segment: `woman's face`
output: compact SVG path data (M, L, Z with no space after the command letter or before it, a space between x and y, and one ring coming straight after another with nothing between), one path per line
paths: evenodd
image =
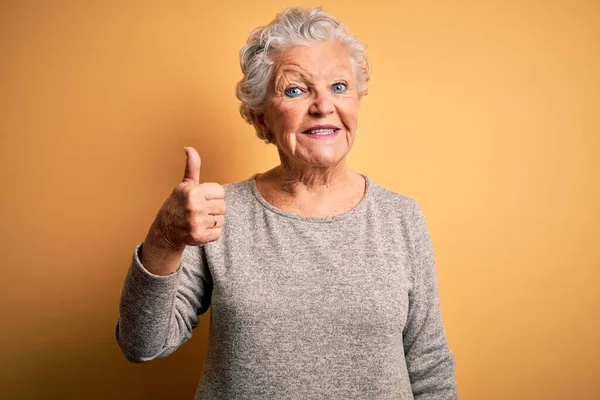
M264 117L264 129L273 136L272 140L278 148L282 161L299 168L314 167L330 167L336 165L345 158L351 148L356 130L359 105L359 99L349 55L343 46L336 42L327 42L308 46L294 47L277 56L273 80L267 98Z

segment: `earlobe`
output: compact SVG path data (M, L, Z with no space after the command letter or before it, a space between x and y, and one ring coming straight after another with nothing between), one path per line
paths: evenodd
M266 123L264 123L264 119L262 119L261 123L258 125L261 133L264 139L263 140L265 144L268 144L272 142L273 136L268 127Z
M264 139L265 144L269 144L271 141L273 137L267 125L266 124L262 124L260 127L260 131Z
M258 132L260 132L261 136L265 138L265 142L267 143L267 139L268 137L270 143L270 139L272 139L272 135L270 135L268 126L267 125L264 118L264 114L260 114L252 113L252 119L253 125L254 125Z

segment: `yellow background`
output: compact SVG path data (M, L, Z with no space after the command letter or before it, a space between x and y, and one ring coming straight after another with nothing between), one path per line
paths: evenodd
M349 157L349 165L387 187L418 200L425 213L436 252L444 321L457 364L456 373L461 399L600 399L599 295L600 179L600 1L351 1L295 2L299 5L324 5L366 43L373 68L370 90L361 107L360 135ZM254 26L266 23L288 3L280 1L231 2L171 1L39 1L4 1L0 6L0 156L2 192L0 208L2 273L0 288L1 398L12 399L192 399L199 379L207 341L209 314L204 315L192 341L167 359L143 365L128 364L115 343L114 332L121 287L135 244L142 240L160 205L183 175L184 146L196 146L203 159L201 180L227 183L244 179L277 163L275 147L262 144L240 117L233 89L240 76L237 52Z

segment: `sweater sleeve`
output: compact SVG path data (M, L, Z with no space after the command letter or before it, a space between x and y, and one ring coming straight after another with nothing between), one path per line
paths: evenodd
M203 248L196 246L187 246L182 255L182 260L178 270L167 276L154 275L145 269L140 260L139 254L142 244L138 244L135 249L132 260L124 282L119 305L119 318L116 328L116 340L128 360L132 362L143 362L166 357L191 338L193 329L199 325L199 316L209 308L212 291L212 281Z
M415 400L450 400L458 398L454 374L455 360L448 346L446 334L442 320L436 274L436 264L431 240L423 213L417 202L413 200L414 204L411 231L412 287L409 293L409 310L403 336L404 351L413 393Z

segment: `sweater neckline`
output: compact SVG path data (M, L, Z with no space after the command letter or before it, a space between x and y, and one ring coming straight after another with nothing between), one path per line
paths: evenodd
M359 174L365 179L365 192L361 200L351 209L341 214L328 217L309 217L289 212L274 206L265 199L257 188L256 180L257 174L253 174L248 180L250 183L252 193L261 206L267 210L286 218L307 222L318 223L329 223L341 221L351 217L359 212L366 207L367 200L371 196L372 188L372 183L366 174Z

